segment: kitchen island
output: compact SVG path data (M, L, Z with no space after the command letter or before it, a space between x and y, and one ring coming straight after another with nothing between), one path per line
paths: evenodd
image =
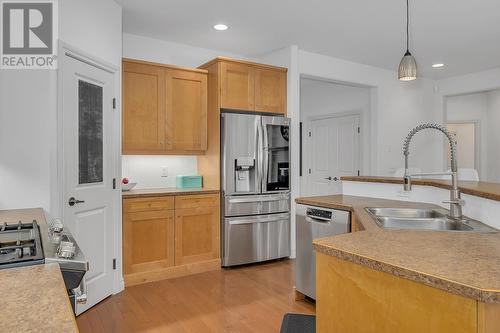
M487 333L500 332L500 233L491 233L391 230L380 228L366 211L366 207L419 208L437 208L431 204L342 195L320 197L298 198L296 203L351 211L353 233L315 240L314 245L317 252L317 332L478 332Z

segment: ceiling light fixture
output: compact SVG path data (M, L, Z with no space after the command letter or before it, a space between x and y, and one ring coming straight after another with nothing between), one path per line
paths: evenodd
M218 31L223 31L228 29L228 26L224 24L217 24L213 26L214 29Z
M435 68L439 68L444 67L444 64L442 63L436 63L431 65L433 66L431 67Z
M417 66L415 58L412 55L409 50L409 0L407 0L406 3L406 47L407 45L406 51L399 65L398 74L398 79L402 81L406 81L415 80L417 77Z

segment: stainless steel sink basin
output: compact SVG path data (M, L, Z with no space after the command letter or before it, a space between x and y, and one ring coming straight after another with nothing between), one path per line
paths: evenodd
M367 208L367 211L373 215L378 216L389 217L412 218L444 218L446 215L446 211L440 211L433 209L422 209L400 208Z
M483 232L490 233L499 231L478 221L466 218L459 220L451 219L448 215L446 209L394 208L366 208L366 210L380 227L391 229L431 230L440 231L473 232Z

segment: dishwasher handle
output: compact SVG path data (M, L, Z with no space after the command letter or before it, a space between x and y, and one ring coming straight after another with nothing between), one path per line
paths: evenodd
M332 221L332 219L317 217L312 217L308 215L307 215L305 219L307 222L311 223L315 223L330 224Z

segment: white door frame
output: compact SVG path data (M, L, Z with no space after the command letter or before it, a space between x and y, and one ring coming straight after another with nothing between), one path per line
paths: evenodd
M352 110L327 114L320 115L310 116L306 118L306 126L305 130L306 134L305 136L303 133L304 143L303 155L305 150L305 156L303 156L303 167L306 183L307 185L305 190L309 191L308 185L310 184L310 175L308 170L311 166L312 156L312 142L307 133L311 132L312 126L312 121L320 120L325 119L331 119L340 118L348 116L358 116L358 125L360 128L362 123L363 109L356 109ZM362 129L358 138L358 169L361 170L363 163L363 138L364 132Z
M124 284L122 268L122 194L120 189L121 179L121 68L108 62L104 61L85 52L62 41L59 41L58 50L58 57L61 58L68 56L111 73L114 78L114 95L116 99L116 106L114 120L112 152L113 156L114 168L113 173L117 183L117 189L113 191L114 218L113 225L113 234L114 238L113 255L117 262L116 269L113 273L113 295L124 289ZM52 183L57 185L51 187L51 214L62 219L63 213L63 206L65 202L64 193L63 128L63 97L62 93L63 71L61 67L64 62L59 60L59 68L57 74L57 88L56 143L56 165L51 175L55 178Z

